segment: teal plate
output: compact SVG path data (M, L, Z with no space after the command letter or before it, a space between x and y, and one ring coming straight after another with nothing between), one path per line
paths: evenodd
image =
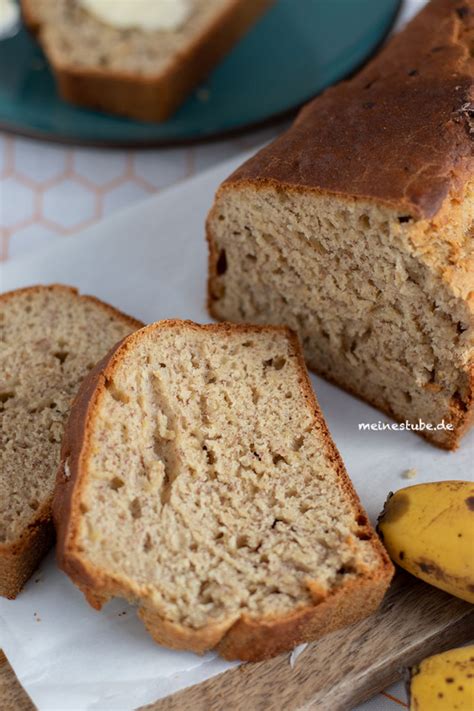
M53 78L38 46L24 28L13 37L0 41L0 127L22 134L53 140L84 144L126 146L176 144L224 135L266 122L293 110L328 86L353 72L374 53L391 28L400 6L400 0L278 0L273 9L255 26L212 74L201 90L196 91L170 120L161 124L140 122L75 107L64 102L58 97Z

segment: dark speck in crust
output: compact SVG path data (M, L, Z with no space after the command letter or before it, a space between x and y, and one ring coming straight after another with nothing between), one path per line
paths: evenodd
M463 19L469 15L469 8L466 6L462 6L455 9L457 14L460 19Z

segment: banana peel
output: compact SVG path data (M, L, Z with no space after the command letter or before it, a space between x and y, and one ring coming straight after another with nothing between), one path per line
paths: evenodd
M474 711L474 645L465 647L451 650L427 658L411 670L408 686L410 711Z
M377 530L392 560L407 571L428 583L469 602L474 604L474 484L466 481L445 481L417 485L404 488L389 496L378 522Z

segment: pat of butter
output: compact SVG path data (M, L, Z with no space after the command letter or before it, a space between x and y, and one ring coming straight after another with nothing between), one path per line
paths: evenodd
M80 5L87 11L103 22L118 29L129 29L136 28L143 31L176 30L182 26L190 14L190 0L79 0Z
M19 12L18 7L13 0L0 0L0 39L14 33L16 29L19 16Z

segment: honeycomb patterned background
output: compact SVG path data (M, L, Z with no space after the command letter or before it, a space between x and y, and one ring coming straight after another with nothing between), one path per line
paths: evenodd
M193 147L146 150L131 150L75 148L0 133L0 259L5 260L25 253L61 238L80 231L117 210L147 197L238 153L273 137L278 129L273 127L240 137Z

